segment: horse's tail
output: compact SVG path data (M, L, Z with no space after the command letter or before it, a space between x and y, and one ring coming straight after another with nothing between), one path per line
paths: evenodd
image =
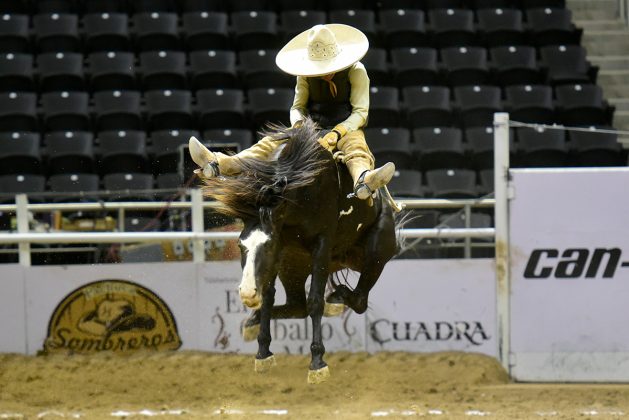
M396 256L402 254L413 246L416 243L402 235L402 231L408 224L422 216L407 211L405 212L393 212L395 230L397 246Z

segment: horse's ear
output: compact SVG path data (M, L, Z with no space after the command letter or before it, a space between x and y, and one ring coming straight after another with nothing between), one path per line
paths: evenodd
M189 140L189 152L193 161L201 168L205 167L211 159L211 152L200 142L192 135Z
M281 202L280 204L274 207L261 207L259 210L259 216L260 222L264 230L268 232L275 232L281 229L283 225L286 209L286 202Z

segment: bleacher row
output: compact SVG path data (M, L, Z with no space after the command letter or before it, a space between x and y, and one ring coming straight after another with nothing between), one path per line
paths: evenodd
M194 134L214 148L238 151L252 144L266 121L286 123L293 95L294 79L280 72L273 62L277 51L287 39L317 23L336 22L354 25L367 33L372 46L364 61L371 79L371 107L367 138L379 161L394 160L401 171L391 187L406 186L398 192L415 196L458 196L439 192L429 172L470 173L458 190L463 196L472 177L476 195L491 191L481 185L481 170L487 170L492 113L505 109L517 121L605 127L613 125L613 112L596 81L597 68L588 62L585 49L580 45L581 30L573 25L570 12L560 0L486 0L302 1L187 1L59 0L27 1L11 0L0 3L0 174L4 194L25 189L85 189L87 185L101 189L166 188L183 184L179 148ZM514 163L521 166L611 165L626 164L626 158L612 135L590 137L587 132L567 136L563 131L519 129L514 137ZM26 183L31 176L39 176L39 182ZM91 179L86 185L78 179Z

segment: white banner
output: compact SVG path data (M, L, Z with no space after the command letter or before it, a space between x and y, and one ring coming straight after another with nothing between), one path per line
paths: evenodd
M383 351L433 352L438 351L462 351L479 352L497 357L496 312L496 299L494 261L490 259L447 260L396 260L387 265L381 278L374 288L370 296L367 331L368 335L367 347L370 352Z
M91 352L100 350L132 351L144 348L173 349L198 349L198 311L196 305L196 266L189 263L152 263L148 264L116 264L81 266L38 266L25 269L27 304L27 352L32 354L43 349L45 342L49 344L46 350L57 351Z
M238 287L241 277L240 263L235 262L227 263L208 263L203 266L199 291L199 301L202 337L200 343L202 348L209 351L253 353L257 352L257 341L245 342L241 334L241 324L247 318L251 311L243 306L238 295ZM364 318L348 310L343 316L331 318L323 318L322 331L326 351L337 351L342 350L365 351ZM311 318L300 319L271 320L271 333L272 337L271 350L275 353L309 354L312 340L312 327ZM285 293L278 279L276 286L275 306L285 303Z
M165 350L190 349L218 352L256 353L257 341L245 342L241 335L241 325L250 313L240 301L237 289L241 276L240 263L232 261L197 264L186 262L78 266L0 267L6 284L1 312L14 322L3 325L3 351L15 351L33 354L41 350L65 353L90 353L104 350L127 352L145 349ZM396 351L428 352L446 350L474 351L496 356L495 297L493 260L396 260L389 263L371 294L367 313L359 315L348 309L341 317L323 319L324 344L327 351ZM272 320L272 351L279 353L309 353L312 339L311 319ZM278 280L275 305L285 303L285 293ZM359 274L350 272L349 284L355 286Z
M0 298L0 336L0 352L5 353L26 353L26 326L25 296L23 276L23 269L20 265L7 264L0 267L0 285L1 289Z
M511 170L514 196L510 206L510 232L512 268L511 330L511 349L515 356L514 376L520 380L629 380L629 313L626 309L629 295L629 168L542 170Z

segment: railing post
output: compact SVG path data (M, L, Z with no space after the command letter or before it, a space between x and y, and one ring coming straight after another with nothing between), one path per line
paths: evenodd
M26 194L18 194L16 197L16 209L17 229L18 233L23 234L29 233L28 199ZM19 264L23 266L31 266L31 260L30 243L23 242L25 243L19 243L18 247L19 253Z
M495 225L495 250L497 305L497 320L499 353L501 364L510 373L510 271L508 201L509 163L509 113L494 113L494 175L495 197L494 217Z
M467 259L471 258L471 251L472 241L470 237L466 237L464 240L464 258ZM471 226L471 206L467 205L464 206L465 222L465 228L470 228Z
M204 220L203 197L201 189L197 188L191 190L191 203L192 207L191 211L192 227L192 232L197 233L204 233ZM193 239L193 262L205 262L205 250L204 241L201 239Z

